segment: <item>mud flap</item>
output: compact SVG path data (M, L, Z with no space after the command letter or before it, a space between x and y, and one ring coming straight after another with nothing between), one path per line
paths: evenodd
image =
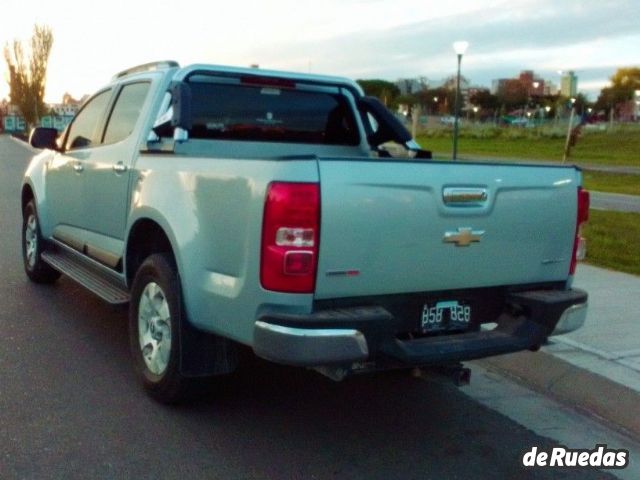
M190 377L199 377L228 374L233 372L236 368L238 363L238 354L236 345L231 341L223 337L194 328L187 319L181 318L180 350L181 354L180 369L183 376Z

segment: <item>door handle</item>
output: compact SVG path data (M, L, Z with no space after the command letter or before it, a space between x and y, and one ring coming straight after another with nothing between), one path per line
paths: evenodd
M488 193L486 188L468 188L464 187L460 188L456 187L448 187L443 189L443 200L446 205L458 205L481 204L487 201L488 197Z
M84 166L82 162L75 162L73 165L73 169L76 173L80 173L83 172L84 168Z
M123 173L127 170L127 166L122 163L124 162L119 162L115 164L114 164L112 168L115 173L119 174Z

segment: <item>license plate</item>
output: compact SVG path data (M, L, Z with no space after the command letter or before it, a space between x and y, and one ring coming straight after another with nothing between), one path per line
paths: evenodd
M421 327L423 332L430 332L448 330L463 330L468 327L471 319L471 306L462 304L457 301L442 301L435 304L424 304L421 319Z

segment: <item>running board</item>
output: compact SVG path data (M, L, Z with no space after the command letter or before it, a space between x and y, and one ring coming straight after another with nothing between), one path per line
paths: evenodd
M86 288L110 304L125 304L129 302L130 296L118 274L70 249L56 241L58 249L42 252L41 258L55 269L66 275Z

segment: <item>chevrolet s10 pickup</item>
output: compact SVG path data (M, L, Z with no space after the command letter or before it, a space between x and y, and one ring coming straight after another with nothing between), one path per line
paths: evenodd
M135 367L145 388L156 400L169 403L181 400L199 378L232 373L237 364L239 345L249 346L258 357L283 364L313 368L333 378L388 369L459 365L462 361L540 347L549 336L579 328L586 316L587 293L571 287L576 264L585 247L579 228L588 218L589 194L581 188L581 172L573 166L523 165L436 161L413 140L403 125L377 99L365 96L358 84L345 78L197 64L181 68L176 62L155 62L121 72L86 102L67 129L60 135L53 129L35 128L29 144L43 150L30 161L22 186L22 244L25 273L35 283L53 283L63 273L112 304L128 304L130 341ZM393 142L407 150L401 159L391 154Z

